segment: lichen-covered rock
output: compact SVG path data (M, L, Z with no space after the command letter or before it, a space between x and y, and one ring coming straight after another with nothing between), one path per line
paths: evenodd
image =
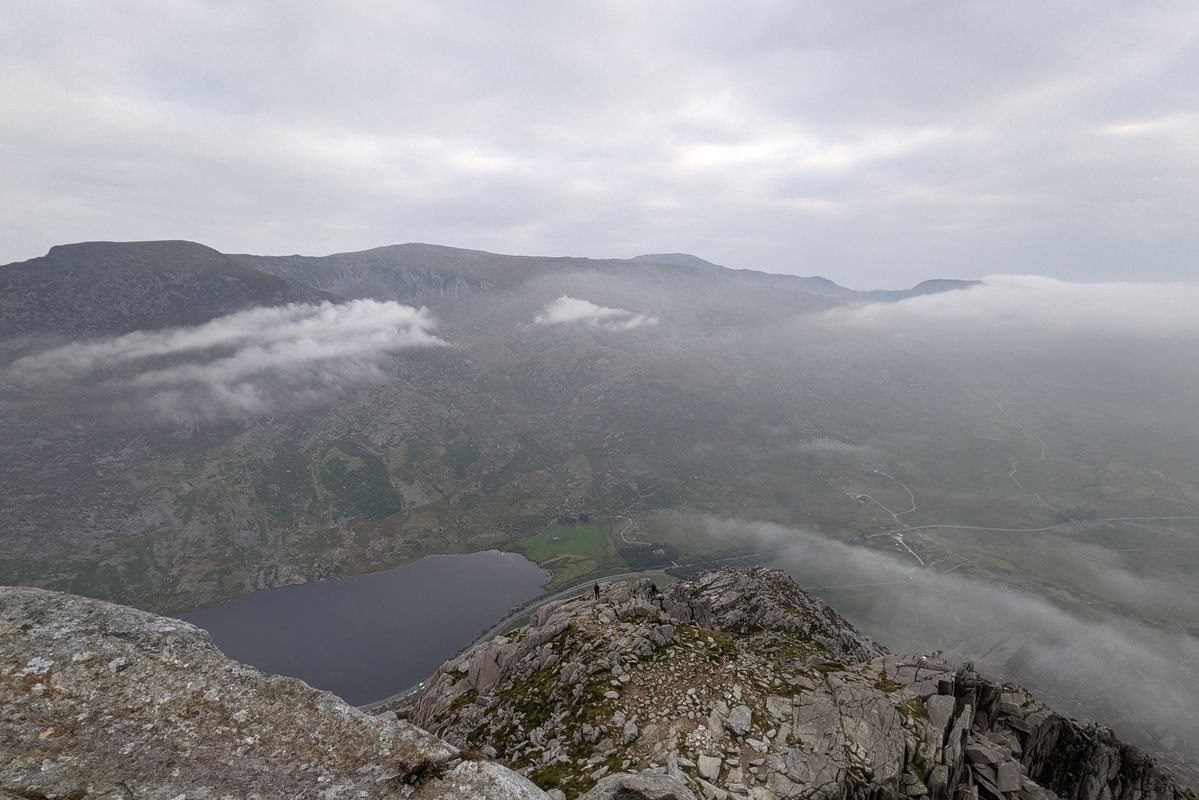
M425 783L412 795L412 800L546 800L547 796L527 779L495 763L479 761L463 761L436 780Z
M295 679L268 676L224 657L211 643L206 632L182 622L99 601L35 589L0 587L0 795L28 798L297 798L364 798L405 797L420 789L422 798L545 798L531 784L500 766L457 765L457 749L404 721L366 714ZM471 781L490 787L485 793L468 789Z

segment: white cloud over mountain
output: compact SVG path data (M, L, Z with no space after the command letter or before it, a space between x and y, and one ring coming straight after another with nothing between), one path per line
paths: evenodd
M140 408L148 407L167 416L254 415L319 401L357 383L381 378L384 359L401 349L446 345L432 333L435 324L430 312L393 302L358 300L345 303L300 304L247 310L220 317L198 326L134 333L106 339L80 341L21 358L9 370L21 380L38 383L59 382L68 392L72 386L111 395Z
M586 300L563 295L544 306L541 312L533 319L536 325L585 325L605 330L618 331L625 331L657 325L658 317L635 312L624 309L601 306Z

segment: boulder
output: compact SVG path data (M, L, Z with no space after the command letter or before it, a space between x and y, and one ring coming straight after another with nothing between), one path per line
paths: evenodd
M548 800L548 795L527 779L496 763L476 761L463 761L447 773L422 785L412 796L412 800Z
M752 712L746 705L738 705L731 710L725 722L725 726L733 733L738 736L744 736L751 730L752 724Z
M996 786L999 791L1007 793L1019 791L1022 787L1022 771L1020 765L1013 761L1007 761L998 765L996 772Z
M719 757L707 755L700 755L697 760L697 769L701 777L711 781L718 779L721 771L722 761Z
M669 775L657 774L622 774L610 775L602 779L589 791L580 796L579 800L697 800L695 795L683 782Z

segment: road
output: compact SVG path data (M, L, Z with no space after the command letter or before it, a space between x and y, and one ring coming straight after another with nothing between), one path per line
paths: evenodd
M880 534L892 536L898 546L915 558L919 565L923 567L925 563L921 556L914 551L904 540L903 535L905 531L910 529L902 519L903 515L912 513L917 510L917 503L916 498L911 488L891 475L879 469L873 469L874 473L887 478L900 487L906 492L909 498L910 508L898 513L869 494L864 493L860 494L885 511L891 516L895 524L904 530Z
M1199 516L1134 516L1132 517L1113 517L1071 521L1038 528L1001 528L948 523L929 524L905 527L903 530L894 532L877 532L866 536L867 540L883 536L893 536L897 533L901 534L916 531L939 529L970 530L985 532L1018 533L1041 533L1076 526L1117 522L1155 522L1178 521L1199 521Z

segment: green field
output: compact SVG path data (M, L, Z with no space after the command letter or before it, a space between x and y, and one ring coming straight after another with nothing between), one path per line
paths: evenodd
M610 525L597 523L575 523L571 524L555 524L534 535L515 541L508 548L523 555L553 572L547 588L555 588L612 563L618 559L616 547L610 536Z
M609 526L597 523L554 524L537 534L514 542L511 547L533 561L541 563L566 555L574 555L601 563L615 557L615 550L609 538Z

